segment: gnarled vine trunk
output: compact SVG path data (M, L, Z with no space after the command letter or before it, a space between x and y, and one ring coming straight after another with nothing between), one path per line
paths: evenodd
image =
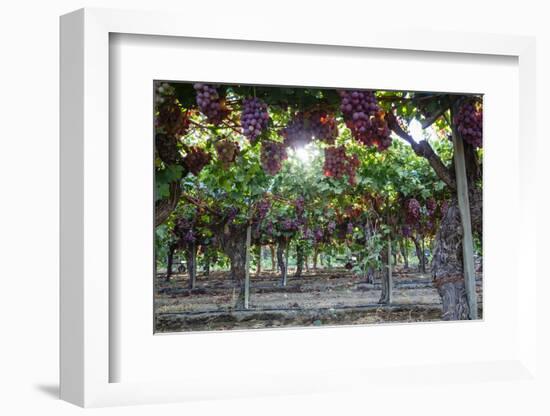
M442 320L466 320L469 316L469 310L464 278L463 255L463 249L462 244L463 232L457 198L452 198L435 238L434 252L432 262L432 275L434 284L437 288L442 300L443 311ZM473 232L481 236L482 218L482 199L481 190L475 189L470 192L470 208Z
M392 300L392 279L391 266L390 262L392 258L391 249L391 243L389 240L386 248L382 250L381 255L381 260L383 264L383 268L381 276L381 280L382 286L381 296L378 303L383 304L390 304Z
M303 268L304 264L304 247L299 243L297 244L296 245L296 268L295 277L301 277L302 275Z
M276 270L275 251L275 247L272 245L270 245L269 248L270 248L271 262L271 270L274 271Z
M413 236L412 239L414 243L415 247L415 251L418 259L419 260L419 264L418 268L419 272L424 273L426 272L426 259L425 254L422 249L421 242L422 236Z
M404 263L404 269L407 270L409 269L408 256L408 251L405 243L402 238L399 242L401 255L402 255Z
M230 263L230 269L231 277L235 282L239 292L235 305L236 309L244 309L244 301L245 289L244 285L246 261L246 227L234 225L230 227L226 227L220 234L220 241L223 252L228 256Z
M256 276L259 276L261 273L262 269L261 265L262 259L262 247L260 244L256 249Z
M171 245L169 248L168 252L167 261L167 267L166 280L169 281L171 277L172 273L173 265L173 261L174 253L176 249L176 245Z
M287 243L286 239L283 239L278 242L277 249L277 257L278 265L281 275L281 286L285 287L287 283L288 257L286 254L287 252Z
M195 242L189 243L186 249L187 259L187 265L189 277L188 285L189 289L194 289L196 285L197 264L196 260L197 254L197 246Z

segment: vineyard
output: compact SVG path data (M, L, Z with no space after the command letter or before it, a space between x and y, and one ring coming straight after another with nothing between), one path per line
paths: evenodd
M155 103L155 331L164 332L477 319L482 318L482 138L483 112L481 96L443 93L209 84L155 81Z

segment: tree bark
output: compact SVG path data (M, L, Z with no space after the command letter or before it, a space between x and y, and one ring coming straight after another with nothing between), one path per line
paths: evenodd
M469 310L464 281L463 272L462 233L461 219L456 198L454 198L449 205L436 236L436 241L434 253L432 261L432 276L435 284L442 299L443 309L442 320L459 320L468 319Z
M169 281L172 275L173 261L174 254L176 247L175 245L171 245L169 248L167 260L167 267L166 280Z
M209 253L205 252L204 255L205 266L204 267L204 276L209 276L210 272L210 270L211 258Z
M284 254L287 252L287 244L286 240L279 240L277 247L277 255L278 265L281 275L281 286L285 287L287 283L287 277L288 263L287 265L288 256Z
M251 230L251 226L252 225L248 224L246 233L245 254L245 270L244 293L244 309L249 309L250 280L250 258Z
M419 261L419 265L418 268L419 272L423 273L427 272L425 267L426 261L424 253L421 246L420 239L418 236L413 236L412 239L414 243L415 247L416 254Z
M316 245L314 249L313 260L313 270L317 270L318 258L319 253L317 245Z
M297 264L296 268L295 277L301 277L302 275L303 268L304 262L304 248L303 246L299 241L296 245L296 262Z
M187 254L188 270L189 278L188 285L189 289L194 289L196 285L196 277L197 269L196 260L197 250L197 246L195 242L188 244L187 250Z
M403 239L402 239L399 241L400 249L404 262L404 269L407 270L409 269L408 257L408 253L406 245Z
M392 258L391 247L391 240L389 239L385 250L382 251L381 259L385 266L382 272L382 289L381 296L379 302L381 304L390 304L392 301L392 267L391 262Z
M262 246L260 245L256 248L257 254L256 252L257 256L256 273L255 271L257 277L258 276L261 274L262 268L261 261L262 263Z
M271 270L274 271L276 270L275 250L275 248L273 245L269 245L271 257Z
M236 309L244 309L244 284L245 274L246 252L246 228L241 225L234 225L220 233L220 241L222 250L228 257L230 261L231 276L235 283L235 285L239 290L239 294L235 306Z
M170 194L168 198L157 201L155 205L155 227L159 226L166 221L171 213L175 208L178 202L182 192L181 187L178 181L170 183L169 188Z

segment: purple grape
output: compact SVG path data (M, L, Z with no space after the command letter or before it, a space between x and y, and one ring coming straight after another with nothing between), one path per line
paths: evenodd
M194 88L196 92L196 101L200 111L204 114L209 122L216 125L220 124L229 112L225 106L225 102L219 95L216 88L210 85L201 83L195 83Z
M245 99L243 102L243 107L241 115L241 126L243 131L243 135L253 144L257 142L261 133L267 129L269 122L269 117L267 105L257 97Z
M381 110L377 102L374 92L370 91L349 90L339 91L341 101L340 108L344 117L345 124L351 131L353 138L359 142L367 146L375 146L381 151L387 149L391 144L390 130L384 118L384 114Z

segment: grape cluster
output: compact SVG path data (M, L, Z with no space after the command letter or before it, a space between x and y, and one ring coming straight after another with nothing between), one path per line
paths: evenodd
M259 222L260 221L264 219L268 213L271 207L271 204L269 200L265 198L264 198L257 202L256 207L256 218Z
M371 91L345 90L339 92L341 100L340 108L344 117L345 124L351 131L353 137L359 142L367 146L375 146L381 151L387 149L391 144L390 130L385 119L384 113L380 108L377 102L375 94Z
M282 162L287 159L288 155L287 156L286 146L282 143L270 141L263 141L261 149L261 163L264 171L270 175L275 175L281 170L282 166Z
M477 101L471 100L463 103L459 108L457 113L454 118L454 122L457 126L457 130L462 137L464 141L475 147L482 148L482 136L483 114L481 103Z
M322 229L317 227L314 233L314 239L316 243L319 243L323 241L324 239L324 233Z
M187 169L196 176L201 172L204 167L210 162L211 156L204 149L197 147L191 147L188 152L186 156L184 157L183 162Z
M327 226L327 230L329 234L333 234L336 228L336 223L334 221L330 221Z
M186 218L179 218L176 222L174 229L174 232L181 242L187 243L191 243L196 241L197 236L194 230L194 221Z
M232 206L230 207L228 207L225 212L225 216L227 223L232 223L238 214L239 212L239 208Z
M227 139L223 139L215 143L215 148L217 153L218 159L222 165L227 168L231 164L234 162L240 150L238 143Z
M406 216L406 220L408 224L416 224L420 220L421 208L420 203L414 198L410 198L406 203L406 207L407 211Z
M437 203L434 198L429 198L426 202L426 208L428 215L433 216L435 213L437 209Z
M291 233L295 232L299 230L299 222L295 219L290 218L286 218L284 219L280 218L278 222L281 231L287 233Z
M302 235L303 239L308 240L312 240L316 237L314 237L314 233L310 228L306 227L304 227L302 233Z
M314 139L322 141L332 145L338 135L338 130L336 120L334 116L322 111L313 111L311 112L299 112L292 118L285 128L280 131L280 135L284 138L285 144L295 149L307 145Z
M303 216L304 210L304 200L303 196L299 196L299 197L295 199L294 204L295 209L297 217L300 218Z
M412 232L412 230L410 226L408 225L403 225L401 230L402 236L406 238L411 236Z
M183 112L176 97L174 88L169 83L159 83L156 89L156 93L155 97L156 101L156 107L155 128L156 132L166 134L177 139L186 134L188 130L190 122L187 112Z
M241 126L243 130L243 135L247 137L249 141L253 144L257 143L259 137L265 129L267 129L269 122L269 116L267 106L263 101L255 97L246 99L243 101L243 105L241 117Z
M225 100L221 98L216 88L211 85L200 83L195 83L194 88L196 92L196 101L200 111L206 116L209 122L216 125L220 124L225 117L229 114L229 110L225 106Z
M274 233L274 226L272 221L268 221L265 225L264 230L264 234L268 236L269 237L273 237Z
M356 170L360 163L356 154L349 156L347 155L344 146L338 147L329 147L325 148L325 157L323 169L324 171L324 175L328 177L333 177L339 180L344 175L348 175L348 180L351 186L355 185L356 180L355 173L356 175Z
M162 133L157 133L155 136L155 146L157 153L159 157L166 165L175 164L180 160L181 156L178 149L177 144L177 140L175 137Z
M346 234L350 235L353 234L354 229L354 225L351 221L347 223Z

